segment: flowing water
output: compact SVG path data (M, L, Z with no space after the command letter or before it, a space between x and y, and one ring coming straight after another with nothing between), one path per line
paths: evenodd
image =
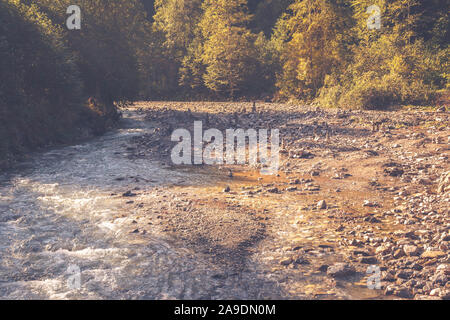
M13 171L0 175L0 299L222 299L232 299L281 298L276 285L253 269L228 275L191 250L173 246L162 236L155 232L144 238L131 238L125 225L126 217L117 218L117 213L127 212L123 199L112 196L137 187L148 189L186 183L194 184L212 180L202 174L170 170L154 160L127 157L127 145L132 138L151 132L152 128L137 111L126 111L119 129L88 142L33 155L31 159ZM120 177L138 177L134 183Z

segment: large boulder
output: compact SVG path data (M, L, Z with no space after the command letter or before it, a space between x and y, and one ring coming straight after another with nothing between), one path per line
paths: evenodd
M440 179L438 187L438 193L445 193L450 191L450 171L443 174Z

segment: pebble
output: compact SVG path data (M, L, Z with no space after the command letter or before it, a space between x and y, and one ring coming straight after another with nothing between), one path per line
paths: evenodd
M337 263L327 268L327 275L332 276L330 277L338 278L350 276L354 275L356 272L355 268L351 265L346 263Z
M121 195L124 197L134 197L138 194L136 194L131 191L128 191L124 193Z
M317 207L319 210L323 210L327 209L327 204L325 200L322 200L317 203Z
M440 258L446 256L446 254L444 252L440 251L426 251L420 256L423 258L430 258L428 259L436 258Z
M405 255L412 256L418 256L420 254L420 250L417 246L411 245L406 245L404 246L403 247L403 251L407 254Z

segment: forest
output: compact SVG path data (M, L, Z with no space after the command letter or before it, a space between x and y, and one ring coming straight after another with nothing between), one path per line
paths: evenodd
M117 116L115 107L128 101L145 100L245 100L292 101L338 108L361 109L384 109L398 105L431 105L449 89L449 0L142 0L56 0L0 0L0 13L0 155L18 152L29 147L70 140L74 136L87 135L85 128L94 133L101 133L112 124ZM81 8L81 30L69 30L66 25L68 7L75 4ZM374 14L378 14L378 27L370 29L369 24ZM380 12L367 10L375 5Z

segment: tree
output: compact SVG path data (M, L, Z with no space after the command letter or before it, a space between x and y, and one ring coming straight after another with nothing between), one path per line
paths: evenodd
M347 45L349 36L347 32L351 26L349 9L343 1L316 0L297 0L289 8L290 13L285 14L278 23L274 35L274 41L279 49L282 72L279 76L277 86L279 87L281 96L305 99L311 99L315 97L318 91L323 85L326 75L336 72L345 62L348 51Z
M295 0L254 0L249 2L250 12L254 14L253 18L250 25L253 31L256 33L262 32L268 37L270 36L275 26L277 21L280 17L285 11Z
M155 0L141 0L147 13L147 20L150 20L148 21L153 22L153 18L155 14Z
M202 12L201 6L202 0L155 0L155 7L156 13L154 17L154 28L163 34L163 49L170 62L167 65L166 71L163 76L171 80L168 86L171 91L177 91L178 81L184 86L190 88L197 88L201 86L201 81L197 80L202 77L199 75L200 71L196 70L197 65L196 60L199 41L198 32L198 24L201 18Z
M85 85L85 91L88 96L93 96L100 100L111 110L115 101L134 99L139 93L141 74L139 54L145 50L148 42L150 25L146 18L146 12L141 2L137 0L78 0L82 13L82 23L81 30L73 31L68 31L65 27L67 17L66 10L73 2L69 0L33 0L37 5L49 15L53 22L65 29L69 45L79 58L77 63L81 73L81 77Z
M41 12L36 5L27 5L17 0L1 0L0 5L0 145L0 159L9 152L17 152L32 146L40 145L54 141L64 141L77 127L80 114L83 110L81 99L82 85L77 67L74 62L75 58L69 49L65 40L61 29L54 25L46 15Z
M355 40L352 46L352 59L343 72L339 75L334 74L327 78L325 85L320 91L321 102L346 107L377 108L384 108L393 104L414 103L424 103L430 100L432 91L438 86L442 86L445 78L442 74L443 55L433 51L416 32L422 13L418 1L414 0L373 1L367 0L351 0L355 25L352 31ZM380 29L369 30L367 26L367 20L370 14L366 9L374 4L378 5L380 11L382 24Z
M449 44L450 16L448 10L442 10L442 8L448 8L449 4L449 0L421 0L415 8L413 12L418 11L421 13L414 26L414 31L417 36L421 38L432 47L438 47L439 49L443 49L447 48Z
M204 84L213 91L219 93L226 93L233 97L239 92L244 93L251 88L251 81L254 74L257 63L255 47L254 42L256 38L246 26L251 18L247 11L245 0L206 0L203 5L204 14L199 24L201 35L204 40L202 48L201 60L205 67L205 73L203 76Z
M154 17L154 24L156 28L164 33L165 37L164 45L168 48L170 53L174 56L177 61L181 61L184 56L186 55L188 47L195 37L195 31L200 20L201 16L201 0L156 0L155 5L156 13Z

